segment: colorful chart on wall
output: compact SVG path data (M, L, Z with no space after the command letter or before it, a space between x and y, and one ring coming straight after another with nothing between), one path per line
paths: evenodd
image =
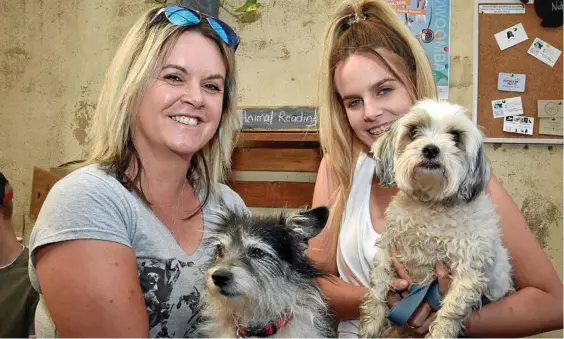
M398 16L401 20L405 22L415 36L422 45L432 67L439 92L440 99L448 99L449 85L450 49L451 0L388 0L388 3L395 9Z

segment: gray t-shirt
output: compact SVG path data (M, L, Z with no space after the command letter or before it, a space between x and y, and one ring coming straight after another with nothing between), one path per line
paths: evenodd
M97 166L91 165L75 171L58 182L51 190L43 205L31 235L30 246L31 258L29 268L30 279L34 288L40 292L40 288L35 271L35 250L42 245L69 240L82 239L95 239L116 242L132 248L137 258L138 272L149 319L150 337L195 337L201 314L197 306L205 287L204 279L206 262L210 259L213 249L205 247L204 242L210 231L217 225L214 211L228 207L240 213L250 213L240 197L225 185L217 184L207 203L203 209L204 233L201 244L193 254L189 255L181 249L169 231L137 194L129 191L112 176L107 174Z

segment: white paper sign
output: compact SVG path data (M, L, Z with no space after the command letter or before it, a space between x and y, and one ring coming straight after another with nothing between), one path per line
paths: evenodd
M563 101L561 100L537 100L537 108L538 112L537 114L539 118L552 118L556 117L560 118L564 118Z
M493 114L494 118L500 118L510 116L519 115L523 115L523 110L521 97L514 97L510 98L495 100L492 101L492 106Z
M528 38L523 26L520 22L519 24L515 25L495 34L495 38L501 50L504 50L510 47L517 45L517 44L527 40Z
M529 135L533 135L534 122L534 118L523 116L508 116L504 118L503 131L505 132L521 134Z
M548 135L564 136L564 129L563 118L539 118L539 134Z
M564 136L564 125L563 120L564 116L563 105L563 100L537 100L538 110L539 134L549 135Z
M528 51L528 53L546 64L553 67L560 56L562 52L556 48L552 46L546 42L536 37Z
M498 90L502 91L523 92L525 91L525 86L526 76L525 74L503 73L500 72L498 76Z
M525 4L515 4L503 5L499 4L485 5L481 4L483 5L479 5L479 13L482 14L525 14Z

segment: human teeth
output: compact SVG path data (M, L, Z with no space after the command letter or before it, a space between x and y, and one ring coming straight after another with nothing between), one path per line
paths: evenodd
M370 131L369 129L369 133L375 135L383 133L389 130L391 126L391 122L390 124L386 124L386 125L371 129Z
M177 122L187 125L195 126L198 124L199 120L195 118L192 118L184 116L174 116L170 118Z

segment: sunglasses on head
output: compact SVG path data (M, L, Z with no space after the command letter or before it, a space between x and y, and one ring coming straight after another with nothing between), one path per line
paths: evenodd
M176 5L170 5L159 10L148 24L148 28L155 24L163 13L170 23L179 26L191 26L198 25L204 17L210 26L217 35L219 37L229 46L236 50L240 41L236 32L226 23L216 18L192 9Z

